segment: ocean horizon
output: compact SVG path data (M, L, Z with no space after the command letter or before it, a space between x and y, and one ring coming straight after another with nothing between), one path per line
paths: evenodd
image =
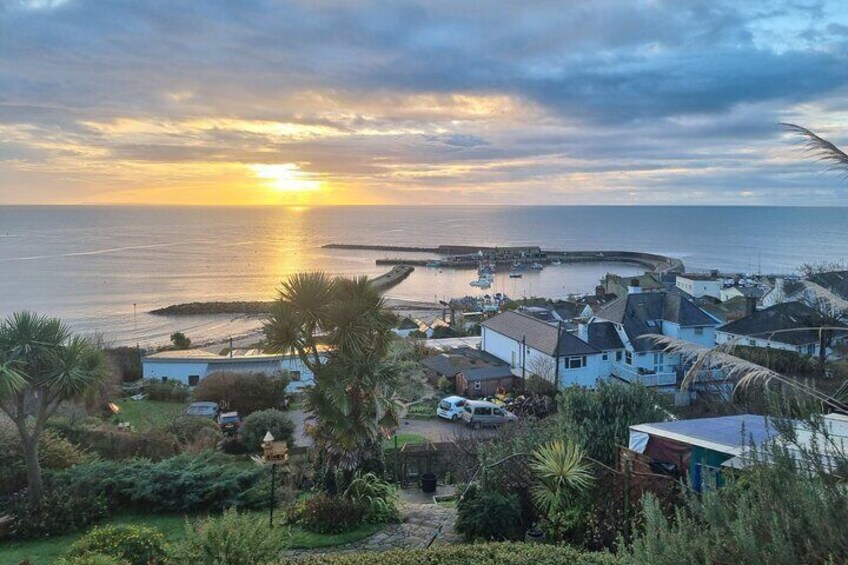
M279 282L295 272L319 270L346 276L375 276L387 270L374 262L387 255L421 259L421 255L321 248L329 243L419 246L458 244L489 246L538 245L546 249L643 251L681 258L689 270L717 269L746 273L791 273L804 263L844 260L848 255L848 213L837 207L683 206L313 206L307 207L255 206L24 206L0 206L0 316L26 309L62 318L79 331L98 334L111 343L153 345L165 343L171 331L182 330L199 343L255 330L259 322L236 317L163 318L147 314L150 310L176 303L217 300L260 300L273 298ZM431 301L458 296L502 292L514 297L537 296L559 297L592 291L598 279L609 271L629 276L642 270L631 265L596 263L551 267L516 280L500 275L488 291L470 287L471 272L420 268L386 295L393 298Z

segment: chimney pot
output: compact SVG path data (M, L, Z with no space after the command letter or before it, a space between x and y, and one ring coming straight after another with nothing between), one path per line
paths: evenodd
M638 279L634 278L635 279L631 279L630 284L628 287L628 294L638 294L641 292L640 283Z

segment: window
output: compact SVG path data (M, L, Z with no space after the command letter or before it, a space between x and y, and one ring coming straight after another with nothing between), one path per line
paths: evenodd
M516 353L517 352L513 351L511 353L511 367L514 368L516 367Z
M301 371L297 370L298 371L289 371L288 373L291 381L293 382L300 381L301 379Z
M188 385L193 387L197 385L199 383L200 377L199 375L189 375L188 380Z
M621 351L616 351L616 362L621 362L623 358L623 352Z
M625 363L628 365L632 365L633 362L632 357L632 352L628 351L625 351Z
M748 345L751 346L756 346L756 340L752 339L749 339L748 341Z
M579 369L585 367L587 363L587 356L580 356L578 357L570 357L566 359L566 369Z
M698 336L700 336L704 334L704 328L702 327L696 327L694 331L694 334Z
M479 407L474 410L475 415L484 416L491 416L492 414L492 409L489 407Z
M605 351L602 355L602 360L604 361L608 361L609 359L609 354L606 352Z
M473 387L475 391L477 391L481 390L482 386L481 387L481 383L479 380L473 382Z
M661 353L654 353L653 356L654 372L663 372L664 358L664 353L660 352Z

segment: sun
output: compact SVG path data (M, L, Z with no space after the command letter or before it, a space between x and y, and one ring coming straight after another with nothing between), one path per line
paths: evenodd
M283 164L249 164L250 171L258 178L264 181L264 185L278 192L311 192L320 190L322 185L321 181L316 179L314 173L302 171L296 163L285 163Z

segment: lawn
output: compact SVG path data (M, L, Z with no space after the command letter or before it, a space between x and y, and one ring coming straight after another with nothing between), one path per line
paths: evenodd
M163 427L167 423L184 414L187 405L179 402L145 400L137 401L124 399L116 402L120 409L117 419L130 423L137 431L144 431Z
M64 554L72 544L82 536L84 532L77 533L46 539L21 542L0 543L0 563L16 564L28 560L31 565L48 565ZM289 539L289 547L293 549L307 549L337 546L361 540L381 530L384 525L364 524L355 530L340 534L315 534L296 527L278 526L274 529L278 534ZM158 515L127 513L113 517L108 523L113 524L134 524L155 527L163 533L170 544L183 540L186 516L172 514ZM263 516L267 516L267 512L256 512Z
M402 447L408 444L423 444L428 442L427 438L419 434L405 433L399 433L392 438L383 441L384 449L398 447ZM397 440L397 444L395 444L395 437Z

